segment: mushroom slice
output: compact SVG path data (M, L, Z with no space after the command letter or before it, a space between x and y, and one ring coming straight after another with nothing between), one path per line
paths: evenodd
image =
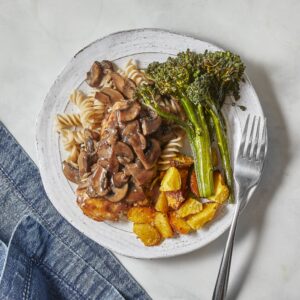
M134 95L136 89L136 85L135 85L134 81L128 78L128 79L125 80L125 83L122 91L121 91L126 98L128 99L132 99Z
M87 152L84 150L82 148L78 157L78 161L79 173L80 177L82 177L87 173L90 171L89 156Z
M158 158L160 157L161 151L160 143L156 140L157 139L152 138L149 141L149 146L145 154L145 160L147 161L141 161L146 169L150 168L154 166Z
M153 133L157 131L159 128L162 122L162 118L153 112L151 112L148 117L143 118L141 123L142 131L144 135L148 135Z
M122 94L125 84L125 79L119 74L115 72L111 72L111 74L110 74L114 85L118 91L120 91Z
M129 163L134 159L134 155L131 149L128 145L120 141L116 143L114 151L115 151L115 154L119 162L124 165Z
M104 168L112 173L113 173L117 172L119 167L119 163L116 157L114 147L115 149L115 144L110 144L111 141L109 139L102 141L97 150L98 158L98 164L99 164Z
M110 72L111 71L113 71L113 65L111 61L107 60L103 60L102 59L101 64L103 71L103 73L106 74Z
M126 202L129 203L133 203L141 201L145 199L146 197L146 196L142 188L131 183L128 193L126 197Z
M120 171L120 172L115 173L112 178L113 185L117 187L121 187L122 186L126 183L128 182L129 178L129 177L124 171Z
M97 153L100 160L103 159L109 159L111 157L112 153L112 149L111 145L110 145L107 143L104 142L102 143L98 146Z
M85 139L91 138L92 139L98 141L100 138L100 136L98 132L90 130L90 129L85 128L84 131L84 135Z
M147 145L147 141L145 137L140 133L137 133L130 136L126 139L125 140L135 149L140 152L142 150L146 149Z
M122 131L122 137L127 141L130 136L135 135L140 132L139 122L136 120L132 121L127 123L126 124Z
M108 96L109 96L110 100L111 103L113 104L118 101L124 100L124 98L122 94L116 90L113 89L108 87L106 87L102 89L101 92Z
M104 168L99 164L98 165L98 166L90 178L90 182L93 189L96 192L97 196L102 196L106 195L109 191L107 174L107 170Z
M136 101L132 101L130 107L125 110L120 110L118 113L118 118L119 122L126 122L134 120L139 114L141 110L141 105Z
M95 153L95 148L94 141L93 139L89 137L90 138L87 138L85 142L85 146L87 154L91 155Z
M96 61L95 61L92 66L89 72L87 72L87 76L86 81L89 86L94 87L98 87L100 84L102 80L103 76L103 72L102 67L100 62Z
M125 167L129 174L132 175L133 178L136 184L136 185L141 186L148 184L154 178L156 174L156 168L154 168L146 170L143 166L139 160L138 162L129 164Z
M72 182L78 184L80 182L79 169L72 164L66 161L64 161L63 164L63 172L66 178Z
M123 187L118 188L114 186L111 187L112 191L112 194L106 195L105 198L106 199L112 202L118 202L122 200L126 195L128 190L128 183L127 183L122 186Z
M112 108L112 111L127 110L130 106L131 103L130 102L126 100L121 100L123 101L119 101L114 104Z
M103 150L98 151L99 158L98 161L99 164L108 171L112 173L116 173L118 171L119 167L119 163L117 158L115 154L115 149L114 151L115 146L106 145L104 146L108 148L104 148L103 146ZM106 150L107 152L104 151ZM99 155L101 154L102 156Z
M147 141L145 137L145 136L140 133L137 134L137 135L140 145L143 150L146 149L147 145Z
M152 138L148 141L149 145L145 154L142 148L138 143L134 142L133 143L133 139L128 140L131 144L137 156L143 165L146 170L151 169L155 164L161 153L160 143L155 139Z
M111 103L110 96L104 93L100 92L96 92L94 98L95 96L95 99L99 100L102 104L106 105L110 105Z

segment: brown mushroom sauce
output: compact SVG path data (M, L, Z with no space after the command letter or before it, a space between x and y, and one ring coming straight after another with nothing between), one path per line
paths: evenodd
M157 162L161 153L161 146L164 142L164 134L172 134L168 125L164 123L156 113L142 106L138 101L133 99L136 86L133 81L120 75L114 71L112 63L108 61L94 62L87 76L86 83L94 88L101 86L101 82L105 76L109 76L113 83L113 88L107 87L97 90L94 97L108 107L100 129L94 130L85 129L85 141L80 150L77 166L64 161L63 166L64 173L67 179L77 184L77 203L86 215L98 221L109 220L117 221L121 215L126 213L130 207L147 205L151 204L151 184L157 176Z

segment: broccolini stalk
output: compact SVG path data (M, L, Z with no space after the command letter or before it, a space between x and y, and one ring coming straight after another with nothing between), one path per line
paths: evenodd
M203 197L208 197L212 195L214 190L212 171L211 146L211 138L208 126L210 119L212 121L220 152L227 183L233 197L233 189L232 170L230 164L230 157L227 144L226 131L223 121L221 110L224 100L227 95L232 95L237 99L239 95L239 83L244 72L244 66L239 57L227 51L207 52L200 54L188 50L185 52L179 53L176 57L168 58L166 62L161 63L155 62L149 65L146 71L147 77L153 81L154 85L145 86L137 88L137 95L140 96L145 104L155 110L161 117L174 122L184 128L187 133L191 146L193 152L196 176L199 190L199 194ZM174 114L165 112L156 101L154 96L156 93L172 96L178 100L185 112L188 121L186 123L181 120Z
M220 153L222 161L224 171L225 175L225 178L230 190L230 199L232 203L233 201L233 174L231 166L230 157L227 140L225 127L223 123L223 118L220 117L216 109L212 103L211 103L210 107L208 110L214 125L218 146Z

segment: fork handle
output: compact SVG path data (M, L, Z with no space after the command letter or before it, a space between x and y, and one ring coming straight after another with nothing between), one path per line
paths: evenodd
M232 253L237 223L240 209L240 201L237 201L232 222L230 228L225 248L223 254L221 263L213 295L213 300L224 300L226 296L227 289L229 277L231 262Z

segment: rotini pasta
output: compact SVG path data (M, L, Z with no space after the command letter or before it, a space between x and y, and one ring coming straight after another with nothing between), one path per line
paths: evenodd
M161 98L159 102L159 105L163 108L168 112L180 115L182 114L182 110L180 106L177 102L176 100L172 99Z
M67 162L71 162L75 164L76 166L77 164L79 153L79 147L77 145L73 145L73 146L70 151L69 154L69 155L66 160Z
M139 69L138 68L136 63L134 60L130 59L126 65L124 75L132 80L137 84L135 85L146 84L147 84L146 77L145 79L145 74Z
M83 142L84 144L84 131L83 129L75 131L76 130L63 130L61 133L62 141L65 150L70 151L73 149L73 146L80 146Z
M80 114L58 114L56 117L56 130L59 132L63 131L61 130L69 129L73 127L78 127L82 126Z
M82 92L78 90L75 90L70 96L70 101L76 105L79 108L80 112L80 117L82 125L85 128L90 128L94 129L100 126L104 116L105 112L105 106L101 102L94 98L94 93L88 96L86 95Z
M183 145L183 136L181 135L179 135L175 138L170 140L165 146L162 150L160 157L158 161L158 169L161 171L167 170L170 166L170 161L177 156L181 149Z

